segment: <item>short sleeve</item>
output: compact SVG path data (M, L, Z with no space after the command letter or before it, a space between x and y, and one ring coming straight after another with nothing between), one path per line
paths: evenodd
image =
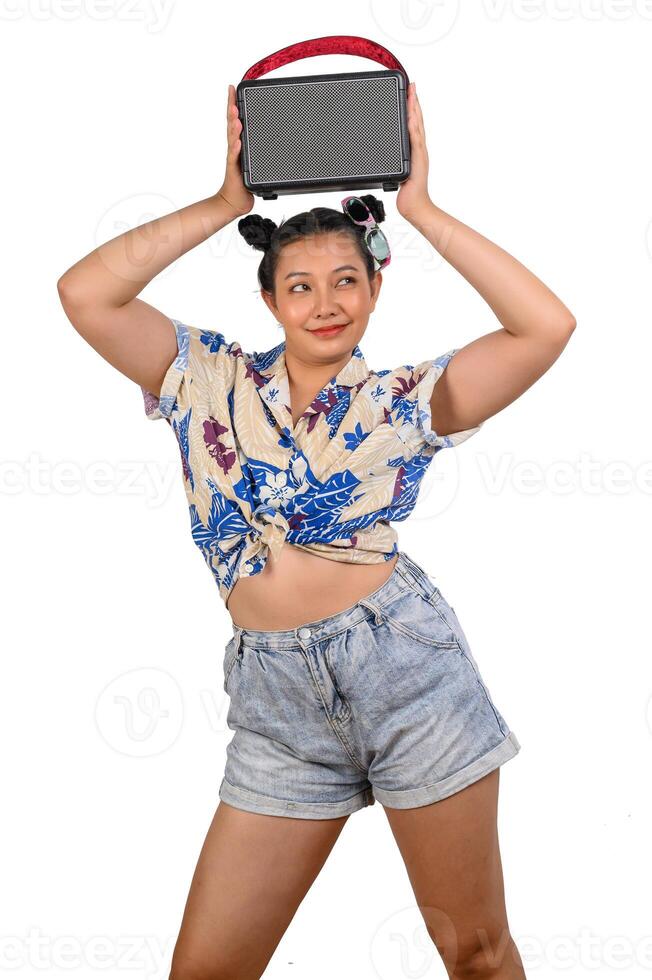
M177 345L177 354L166 372L158 398L141 386L146 417L151 420L166 418L169 422L174 412L185 409L190 404L191 386L196 385L200 388L214 384L224 375L226 361L231 362L232 358L227 356L240 351L238 342L227 342L223 334L190 326L174 318L170 318L175 330Z
M432 427L430 404L430 399L436 383L443 373L451 359L461 348L456 348L450 350L434 359L423 361L413 369L415 377L419 378L416 385L416 406L415 423L421 439L435 450L454 447L460 444L478 432L483 426L483 422L473 427L444 435L438 435Z

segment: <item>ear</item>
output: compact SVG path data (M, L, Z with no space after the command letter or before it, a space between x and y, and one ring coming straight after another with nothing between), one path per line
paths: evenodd
M370 284L371 294L371 310L373 313L382 285L382 272L377 270Z
M260 291L263 299L267 306L270 310L275 318L278 319L278 311L275 303L274 302L273 295L269 292L265 290L261 289Z

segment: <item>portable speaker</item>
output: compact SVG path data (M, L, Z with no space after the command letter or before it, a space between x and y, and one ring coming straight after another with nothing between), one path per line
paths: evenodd
M324 36L285 47L254 64L245 74L237 87L237 103L242 124L240 160L244 185L254 194L270 201L283 194L298 194L320 191L343 191L382 187L386 191L396 190L410 174L410 148L407 124L407 73L391 52L374 41L356 36ZM261 75L290 62L322 54L346 54L366 57L387 66L382 70L260 79Z

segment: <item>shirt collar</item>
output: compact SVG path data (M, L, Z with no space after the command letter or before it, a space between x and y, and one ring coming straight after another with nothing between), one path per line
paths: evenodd
M250 366L251 373L254 378L260 395L282 425L288 425L292 429L289 388L285 359L286 342L284 341L270 351L260 354L255 354ZM352 388L366 381L370 373L360 346L356 345L347 363L322 388L300 418L316 415L331 410L333 397L332 388L337 386ZM277 413L284 410L287 414L285 420Z

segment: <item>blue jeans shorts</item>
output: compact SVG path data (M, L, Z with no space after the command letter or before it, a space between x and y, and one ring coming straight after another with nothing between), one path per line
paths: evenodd
M517 754L521 746L491 698L454 610L425 571L401 550L391 576L380 588L343 611L293 629L276 631L247 630L235 625L223 661L224 690L230 698L226 726L235 732L227 746L224 776L219 788L219 798L234 807L263 814L317 819L343 816L376 802L399 809L426 805L449 796L489 773Z

